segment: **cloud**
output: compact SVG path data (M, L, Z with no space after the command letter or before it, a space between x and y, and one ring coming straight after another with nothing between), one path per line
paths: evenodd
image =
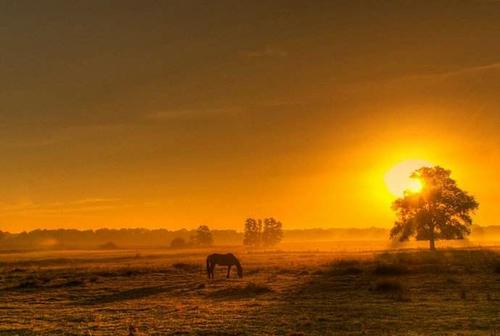
M23 214L29 213L30 214L37 214L54 215L66 213L73 213L90 212L127 207L131 206L131 203L127 203L119 198L88 198L66 202L61 202L41 203L30 201L25 201L14 203L4 203L0 204L0 215Z
M484 72L488 72L492 70L496 71L500 70L500 62L496 62L498 63L493 63L485 65L469 67L466 67L453 72L449 72L448 75L449 76L467 74L475 74Z
M118 122L114 124L92 124L79 126L57 127L48 127L38 128L34 130L32 127L21 127L14 125L0 136L0 148L17 148L21 149L28 148L38 148L51 146L81 138L87 137L90 135L109 133L120 130L129 125L125 123Z
M424 89L428 92L434 92L450 89L456 92L460 86L464 86L465 94L471 93L471 86L473 86L481 93L485 94L489 92L491 88L496 87L500 73L500 62L489 63L489 64L474 66L463 67L453 70L430 73L412 74L380 80L371 80L356 82L346 85L338 89L338 94L346 95L371 94L380 94L383 92L388 92L408 90L408 92L415 92L419 89Z
M490 63L490 64L475 66L464 67L454 70L442 72L427 74L417 75L413 75L396 79L396 80L427 79L431 79L444 80L449 78L458 77L463 77L476 76L496 72L500 70L500 62Z

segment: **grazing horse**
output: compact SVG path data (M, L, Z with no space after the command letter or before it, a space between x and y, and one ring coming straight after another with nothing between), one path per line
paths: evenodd
M236 265L239 278L243 278L243 270L239 261L233 254L229 253L227 254L212 254L208 256L206 260L207 273L209 279L214 278L214 269L216 265L228 266L227 275L226 277L229 278L230 276L231 266Z

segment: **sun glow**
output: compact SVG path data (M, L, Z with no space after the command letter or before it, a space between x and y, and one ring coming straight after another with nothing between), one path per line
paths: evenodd
M417 193L421 191L423 187L422 181L416 178L412 178L410 177L413 172L418 169L425 166L433 166L430 162L422 160L409 160L400 163L395 166L388 171L385 175L385 183L387 188L391 194L397 197L403 196L405 192Z

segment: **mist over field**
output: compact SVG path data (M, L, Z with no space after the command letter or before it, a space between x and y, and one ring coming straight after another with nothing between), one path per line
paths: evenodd
M153 230L143 229L117 229L77 230L62 229L58 230L37 230L13 234L0 231L0 250L27 250L104 249L155 248L164 248L169 247L175 238L181 238L187 241L195 234L197 230L180 230L172 231L164 229ZM345 249L353 248L358 249L371 243L371 248L381 249L386 248L420 246L414 242L405 244L389 241L389 230L381 228L368 228L364 229L354 228L330 229L296 229L283 231L283 239L279 245L273 248L296 249L335 249L342 245ZM500 242L500 226L473 226L471 234L466 241L456 241L453 246L493 245ZM238 246L243 244L244 233L236 230L211 230L214 246Z

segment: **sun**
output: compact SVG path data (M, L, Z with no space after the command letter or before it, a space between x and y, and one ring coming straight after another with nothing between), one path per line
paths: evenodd
M423 187L422 181L418 179L410 177L413 172L418 169L425 166L429 167L433 165L429 162L424 160L408 160L400 163L391 168L385 175L385 178L384 178L387 188L391 194L397 197L403 196L405 192L417 193L421 191Z

